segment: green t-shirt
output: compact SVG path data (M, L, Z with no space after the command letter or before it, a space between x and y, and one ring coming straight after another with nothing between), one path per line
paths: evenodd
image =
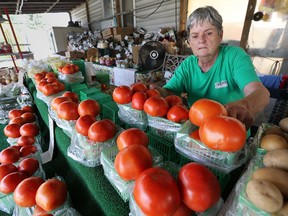
M176 70L174 74L167 84L163 87L172 91L176 94L187 93L189 106L190 106L196 101L202 98L206 98L218 101L223 104L238 100L244 97L243 89L249 82L261 82L256 73L250 57L242 48L234 46L220 46L219 54L215 62L208 72L204 73L201 70L198 64L198 58L193 55L190 56L185 59Z

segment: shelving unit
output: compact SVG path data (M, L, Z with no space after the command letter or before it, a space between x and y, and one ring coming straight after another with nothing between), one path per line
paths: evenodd
M11 29L15 43L17 47L18 52L4 53L0 53L0 56L10 56L11 59L13 63L14 67L17 73L18 72L19 72L15 61L15 57L19 56L22 60L23 59L23 55L18 42L17 37L14 30L13 25L10 18L9 13L7 9L8 8L4 8L4 13L5 13L7 17L7 21L9 22L9 25ZM0 23L0 27L2 34L4 38L5 43L9 44L3 28L1 22Z

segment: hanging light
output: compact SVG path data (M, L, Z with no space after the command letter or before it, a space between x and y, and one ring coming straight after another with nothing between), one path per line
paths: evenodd
M1 12L0 13L0 23L4 23L4 22L8 21L8 20L4 18Z

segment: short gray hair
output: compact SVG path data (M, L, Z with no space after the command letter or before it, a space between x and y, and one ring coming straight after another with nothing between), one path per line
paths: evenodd
M193 11L187 20L186 26L187 34L188 38L190 34L190 30L194 25L201 24L206 21L210 22L213 26L215 26L219 33L222 32L223 28L222 23L223 22L222 17L219 13L214 7L210 6L206 6L204 7L200 7Z

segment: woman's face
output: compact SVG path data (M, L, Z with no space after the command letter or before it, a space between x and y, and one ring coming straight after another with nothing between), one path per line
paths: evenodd
M190 34L188 39L189 43L190 46L194 55L199 57L200 58L210 57L208 56L214 57L215 55L218 51L220 43L221 43L223 34L218 32L218 31L215 26L214 26L209 22L203 22L203 23L195 25L190 29Z

